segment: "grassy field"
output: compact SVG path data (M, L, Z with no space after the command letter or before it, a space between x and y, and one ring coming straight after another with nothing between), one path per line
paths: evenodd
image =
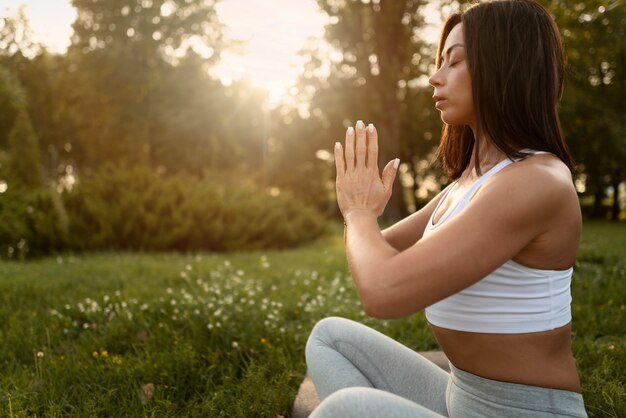
M31 416L211 416L273 417L290 415L293 399L306 371L303 350L309 331L317 320L333 314L363 321L419 351L438 348L428 330L422 313L397 321L374 320L363 315L346 267L341 236L337 234L313 245L296 250L218 255L141 254L113 253L54 257L26 262L0 262L0 416L22 417ZM588 222L586 226L573 281L574 353L578 363L588 412L591 417L626 417L626 223Z

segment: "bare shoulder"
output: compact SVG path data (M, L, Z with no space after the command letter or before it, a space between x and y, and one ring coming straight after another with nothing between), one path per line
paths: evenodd
M532 155L520 161L515 164L511 165L512 169L522 170L537 179L541 179L550 182L552 186L559 186L567 189L573 191L573 186L571 173L567 166L557 157L551 154L542 154L540 155Z
M571 173L566 165L557 157L547 154L530 156L520 161L511 164L487 181L475 195L473 201L482 207L493 209L492 216L500 216L519 228L528 228L529 224L534 224L536 233L540 234L557 226L566 223L571 226L576 223L580 222L580 212L577 195L573 183Z
M491 190L494 196L504 194L515 201L522 200L530 204L536 204L540 206L557 206L564 203L571 203L572 199L576 200L577 195L574 187L570 170L561 160L554 156L542 154L531 156L508 166L486 183L490 187L485 187L480 191L485 193Z

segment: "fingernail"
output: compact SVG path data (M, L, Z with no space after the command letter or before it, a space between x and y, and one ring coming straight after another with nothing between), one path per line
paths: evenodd
M339 149L341 147L340 142L336 142L335 145L335 149Z
M348 127L347 131L347 135L348 135L352 136L354 133L354 129L351 125L350 127Z
M397 157L394 161L393 165L394 169L397 169L400 163L400 159L398 158Z
M364 124L362 120L358 120L356 125L358 130L364 129Z
M375 132L374 131L374 126L371 122L368 126L368 131L371 133Z

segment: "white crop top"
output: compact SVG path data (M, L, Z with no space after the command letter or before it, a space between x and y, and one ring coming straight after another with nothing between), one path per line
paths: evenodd
M468 332L513 334L546 331L563 326L571 321L571 298L570 285L573 269L561 270L545 270L527 267L509 259L494 271L473 285L426 308L426 318L433 325L444 328ZM451 210L442 217L437 224L433 224L433 217L455 184L451 185L441 198L424 231L424 236L433 233L439 226L455 216L465 208L476 191L491 177L514 161L505 159L483 174ZM544 152L523 150L532 154L539 154Z

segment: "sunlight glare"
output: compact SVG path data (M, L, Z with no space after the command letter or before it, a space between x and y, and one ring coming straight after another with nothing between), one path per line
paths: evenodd
M297 54L309 38L321 38L328 19L327 15L319 10L315 0L277 0L270 2L259 0L224 0L216 5L220 20L226 25L228 35L233 39L240 41L244 44L244 50L239 53L225 51L221 56L220 63L210 72L224 82L231 83L235 80L248 79L253 85L268 91L268 105L271 109L278 105L290 86L295 84L306 58Z
M20 0L16 1L10 1L11 6L4 4L0 8L0 13L6 13L10 16L16 15L20 6L25 5L24 10L29 22L33 35L33 40L46 46L49 51L57 53L65 53L70 44L70 38L73 32L71 25L75 20L77 15L75 10L71 5L71 0Z

